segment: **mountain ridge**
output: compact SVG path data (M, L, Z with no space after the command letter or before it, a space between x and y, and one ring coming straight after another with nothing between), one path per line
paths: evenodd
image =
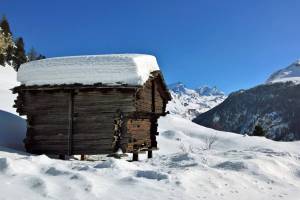
M226 99L226 95L215 86L213 87L206 86L198 87L195 89L191 89L187 87L184 83L180 82L175 82L177 83L169 84L168 87L172 97L172 99L167 106L167 110L172 114L178 115L182 117L190 120L194 118L198 115L212 108L220 103Z
M287 141L296 140L300 140L300 128L299 124L300 112L300 85L298 79L300 80L300 74L297 76L300 69L300 62L295 62L291 65L273 73L265 83L246 90L241 90L231 93L226 100L209 111L198 116L193 121L198 124L201 125L219 130L251 135L253 134L254 128L258 125L262 127L265 132L266 137L275 140Z

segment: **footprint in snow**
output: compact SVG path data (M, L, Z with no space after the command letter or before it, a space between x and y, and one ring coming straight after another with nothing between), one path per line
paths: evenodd
M240 171L247 169L248 169L248 168L244 162L238 162L227 161L220 163L214 166L214 168L223 169L225 170Z
M3 172L7 170L9 165L7 159L8 158L0 158L0 172Z
M160 180L168 179L168 175L158 172L150 170L138 170L135 175L136 177L149 179L161 181Z
M70 173L70 172L57 169L55 167L51 167L45 171L45 174L53 176L65 175L69 175Z

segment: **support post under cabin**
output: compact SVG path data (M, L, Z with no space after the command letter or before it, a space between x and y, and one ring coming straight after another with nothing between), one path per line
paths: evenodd
M138 161L139 157L138 159L138 152L136 150L134 153L133 151L133 156L132 161Z
M152 152L152 150L148 150L148 158L152 158L153 157Z

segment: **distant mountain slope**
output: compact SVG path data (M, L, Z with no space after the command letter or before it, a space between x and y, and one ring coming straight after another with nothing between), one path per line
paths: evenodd
M179 82L168 86L172 97L172 99L167 106L167 110L172 114L179 115L187 119L193 119L198 115L212 108L222 102L226 97L224 93L219 90L215 87L210 87L206 86L195 89L190 89L186 87L183 83Z
M219 130L228 131L244 134L252 134L255 126L260 124L266 132L266 137L276 140L290 141L291 140L300 140L300 84L295 80L299 79L297 71L299 68L299 63L294 63L288 67L275 73L267 80L267 84L261 85L247 90L243 90L230 94L228 98L222 103L211 110L198 116L193 121L201 125ZM288 77L290 81L286 81Z
M266 82L267 83L284 82L291 81L295 83L300 83L300 60L298 60L287 67L283 69L279 70L271 75Z

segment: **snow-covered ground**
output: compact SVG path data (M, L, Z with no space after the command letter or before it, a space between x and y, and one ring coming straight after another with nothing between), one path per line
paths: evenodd
M10 66L7 65L4 67L0 65L0 110L9 112L14 114L16 113L15 108L13 108L14 101L16 97L17 96L11 93L13 92L9 89L11 89L17 85L18 85L16 81L17 74L15 70Z
M190 121L173 115L169 115L159 120L160 135L158 141L160 150L156 151L153 159L146 159L144 155L139 162L128 162L126 158L121 159L107 158L103 161L64 161L51 159L44 155L35 156L0 147L0 199L79 199L110 199L114 200L125 199L163 199L194 200L192 199L227 200L264 200L277 199L298 200L300 195L300 142L277 142L257 137L251 137L217 131L199 126ZM210 150L207 145L213 141Z

